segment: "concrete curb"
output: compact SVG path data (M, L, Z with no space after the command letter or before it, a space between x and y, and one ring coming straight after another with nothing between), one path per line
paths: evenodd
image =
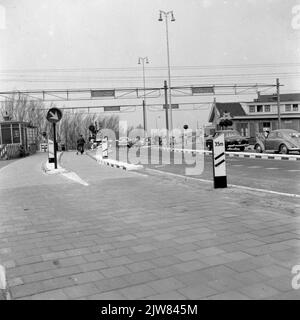
M96 156L90 155L92 154L87 153L88 156L95 160L100 164L106 165L112 167L129 171L131 171L143 169L143 166L141 165L136 165L111 159L104 159L100 156L94 155Z
M290 155L270 154L260 154L256 153L236 152L225 152L226 155L230 157L246 158L259 159L279 160L300 161L300 156L296 155ZM202 153L208 155L212 153L212 151L206 150L183 149L179 149L177 148L173 149L165 147L161 149L164 150L168 151L172 150L175 152L196 153Z
M61 156L62 158L63 152L59 152L61 153L58 153L58 162L57 169L54 169L54 165L52 162L51 165L48 161L48 159L46 162L42 163L42 171L46 174L56 174L67 173L68 171L60 166Z

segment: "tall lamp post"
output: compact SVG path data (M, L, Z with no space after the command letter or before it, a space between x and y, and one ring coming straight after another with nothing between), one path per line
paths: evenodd
M147 122L146 105L146 98L145 81L145 63L148 64L149 62L148 57L139 57L138 60L138 64L142 64L143 70L143 85L144 89L143 104L143 125L146 137L148 136L147 131Z
M166 32L167 50L167 54L168 72L169 92L169 98L168 105L169 117L170 121L169 128L170 132L172 132L173 128L172 109L171 96L171 83L170 64L170 60L169 45L168 26L168 19L169 15L171 18L171 22L174 22L175 20L174 16L173 11L169 11L167 12L160 10L159 13L159 17L158 21L163 21L163 16L164 16L166 24Z

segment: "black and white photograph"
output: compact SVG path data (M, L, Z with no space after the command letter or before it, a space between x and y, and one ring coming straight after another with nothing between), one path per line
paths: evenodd
M201 303L209 303L210 312L222 312L212 301L226 300L300 300L300 0L0 0L0 301L0 311L6 300L90 300L97 315L84 319L127 318L201 318Z

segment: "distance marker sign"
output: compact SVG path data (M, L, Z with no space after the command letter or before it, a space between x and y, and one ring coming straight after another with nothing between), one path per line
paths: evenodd
M62 117L62 111L60 109L56 108L52 108L48 110L46 117L48 121L52 123L56 123L60 121Z
M227 186L226 166L225 157L225 143L224 134L220 134L219 136L214 139L213 140L213 148L212 152L213 160L213 164L214 184L214 188L226 188Z

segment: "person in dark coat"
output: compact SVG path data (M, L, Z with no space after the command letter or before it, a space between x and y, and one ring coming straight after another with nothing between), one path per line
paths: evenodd
M77 141L77 155L79 151L82 155L84 153L84 149L85 141L82 135L80 135L80 137Z

